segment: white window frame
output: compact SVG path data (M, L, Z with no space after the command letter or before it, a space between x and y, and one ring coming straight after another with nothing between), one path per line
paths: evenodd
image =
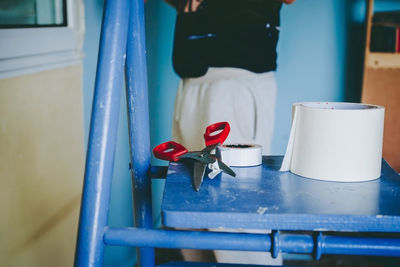
M5 78L27 74L31 73L79 63L82 59L81 46L81 38L83 41L82 31L77 24L82 23L83 19L78 16L77 8L80 8L81 0L67 0L67 26L55 27L22 28L12 29L0 29L0 78Z

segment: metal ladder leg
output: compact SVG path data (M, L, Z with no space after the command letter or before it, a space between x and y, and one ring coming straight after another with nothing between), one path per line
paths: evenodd
M115 149L117 136L118 118L123 81L128 26L129 8L129 0L107 0L105 6L100 43L97 71L88 146L83 192L75 260L75 266L102 266L104 247L103 239L104 229L107 223Z
M149 118L148 101L147 72L145 42L144 0L133 0L131 4L129 24L127 50L126 73L126 88L130 149L132 182L133 184L134 209L135 213L135 225L139 228L153 228L152 215L151 181L149 176L150 170L150 161L151 157L150 148ZM154 248L139 248L139 256L140 266L145 267L149 267L154 266Z

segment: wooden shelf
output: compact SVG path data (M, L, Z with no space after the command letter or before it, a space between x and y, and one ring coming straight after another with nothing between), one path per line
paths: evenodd
M373 14L374 0L367 0L368 4L367 6L365 55L362 95L361 99L363 103L367 103L381 105L385 107L385 118L383 148L383 156L396 171L400 173L400 155L398 151L400 146L400 140L399 136L400 130L400 107L398 104L400 101L400 53L385 53L369 52L370 45L372 21Z
M400 68L400 53L386 53L368 52L366 56L366 61L367 67L374 68Z

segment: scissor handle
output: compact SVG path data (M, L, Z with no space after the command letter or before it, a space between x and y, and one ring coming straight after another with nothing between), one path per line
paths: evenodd
M180 144L173 141L168 141L157 146L153 149L153 153L155 157L160 159L169 161L173 161L175 162L179 160L180 156L181 156L189 151L186 148Z
M206 129L204 136L206 146L209 146L214 145L219 143L222 144L227 138L229 134L230 130L230 126L228 122L219 122L208 126ZM221 132L217 133L215 133L219 131Z

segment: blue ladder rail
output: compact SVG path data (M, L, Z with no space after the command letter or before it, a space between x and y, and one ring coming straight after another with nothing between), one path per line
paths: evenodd
M104 229L107 223L109 205L116 143L120 102L125 62L129 13L129 0L108 0L105 4L101 34L93 103L90 128L83 189L75 262L75 266L102 266L104 247L103 239Z
M151 174L165 174L165 168L150 167L150 145L145 44L144 17L144 0L108 0L105 5L101 35L88 147L75 259L75 266L103 266L104 245L133 246L140 247L139 252L140 266L154 266L154 247L271 251L273 256L277 256L279 252L300 253L313 253L317 259L324 253L332 254L379 255L390 256L400 256L400 238L339 237L326 235L318 232L314 235L296 234L284 234L274 230L271 235L256 234L160 230L152 229L151 206ZM134 192L135 222L136 228L109 228L107 224L118 125L119 109L124 79L126 83L127 94L131 170Z
M106 228L104 236L104 244L116 246L133 246L192 249L219 250L265 251L270 251L275 259L279 252L290 253L313 254L315 259L319 259L324 254L374 255L379 256L400 256L400 238L357 237L353 237L329 235L325 235L320 232L314 234L282 233L273 230L272 234L260 234L213 232L172 230L163 230L132 228Z
M99 56L97 69L85 173L75 260L75 266L101 266L103 261L104 246L103 237L107 223L115 149L117 136L119 108L124 78L125 63L126 61L126 83L128 110L131 163L133 167L131 171L135 190L134 196L136 225L145 228L152 228L151 205L151 193L150 180L147 176L150 168L150 150L146 64L144 28L144 0L108 0L105 4L100 42ZM154 248L141 248L139 253L141 266L154 266Z

